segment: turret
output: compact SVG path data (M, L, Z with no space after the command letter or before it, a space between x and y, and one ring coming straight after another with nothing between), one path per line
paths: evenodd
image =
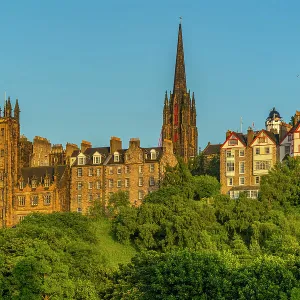
M7 117L11 117L12 115L12 105L11 104L10 97L8 97L8 99L6 109L6 115Z
M20 107L19 109L18 99L16 99L16 101L14 109L14 117L19 123L20 113Z

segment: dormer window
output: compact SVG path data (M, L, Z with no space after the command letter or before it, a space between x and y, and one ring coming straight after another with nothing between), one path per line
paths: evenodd
M44 187L47 188L50 186L50 178L48 177L46 177L44 181Z
M151 156L151 160L155 160L157 157L156 151L153 149L150 151Z
M81 154L79 154L78 157L78 165L85 165L86 161L86 159L85 155Z
M93 164L101 164L101 155L94 155L93 158Z
M115 152L114 155L114 162L119 162L120 161L120 157L118 152Z
M22 190L24 189L24 181L23 180L19 182L19 189Z
M31 186L32 188L36 188L37 186L37 179L33 178L35 179L32 179Z

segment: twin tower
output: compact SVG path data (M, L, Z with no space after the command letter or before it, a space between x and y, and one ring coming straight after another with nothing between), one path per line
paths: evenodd
M196 107L194 93L191 95L187 89L185 68L184 55L182 32L182 27L179 23L178 40L177 49L175 70L173 91L168 98L168 93L166 92L165 97L163 113L162 140L167 139L172 140L175 153L177 156L181 156L185 162L194 157L198 154L198 132L196 124Z

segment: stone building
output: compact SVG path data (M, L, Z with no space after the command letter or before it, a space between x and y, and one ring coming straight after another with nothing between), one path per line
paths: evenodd
M256 198L258 195L260 180L261 176L267 174L279 159L279 135L266 130L254 131L249 127L247 134L245 134L229 131L227 132L225 141L221 147L220 154L220 172L221 192L225 194L229 194L231 198L237 198L241 192L246 192L248 197L252 198Z
M71 177L70 210L79 212L88 213L89 209L93 204L95 200L104 199L106 202L112 194L119 191L124 191L128 192L130 201L133 205L139 205L143 199L148 193L157 189L162 178L166 165L176 166L177 160L174 154L172 142L164 139L162 147L144 148L140 146L140 140L136 138L130 139L128 149L123 149L121 139L112 136L109 147L91 148L86 148L82 147L81 151L78 150L74 152L71 158Z
M5 101L3 112L0 110L0 227L12 226L19 222L23 217L31 212L42 212L65 211L69 211L70 173L70 168L66 166L49 167L48 152L51 147L50 142L43 138L36 137L33 144L24 136L20 136L20 111L17 99L13 111L10 98ZM35 166L37 167L30 167L33 158Z
M196 107L194 93L191 95L187 89L185 67L182 31L181 23L179 26L177 50L175 69L173 92L168 96L166 91L165 97L163 113L162 140L167 139L172 140L174 147L175 154L182 157L186 163L191 158L195 157L198 153L198 132L196 124Z

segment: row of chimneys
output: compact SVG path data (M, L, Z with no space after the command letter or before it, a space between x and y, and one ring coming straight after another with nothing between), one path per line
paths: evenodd
M120 138L112 136L110 140L110 153L112 154L117 151L122 149L122 142ZM139 148L140 146L140 139L138 138L131 138L129 142L129 148ZM173 146L172 141L168 140L164 140L163 142L163 146L165 150L173 152ZM87 149L92 147L92 143L84 140L82 140L81 147L81 152L84 153Z

